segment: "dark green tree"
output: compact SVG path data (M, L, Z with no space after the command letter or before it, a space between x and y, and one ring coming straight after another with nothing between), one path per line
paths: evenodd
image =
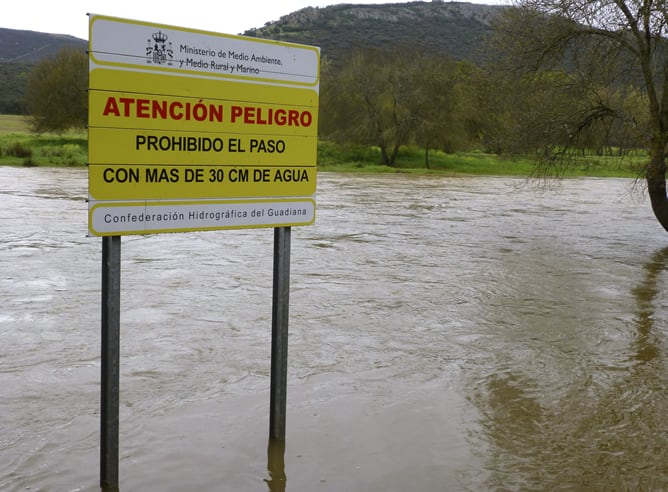
M452 151L463 146L464 134L458 112L459 108L458 99L455 89L457 72L456 64L445 58L416 53L411 61L416 70L409 72L409 82L412 88L407 104L412 116L413 124L411 128L412 141L425 150L425 166L430 168L429 151L433 149Z
M88 58L85 52L79 49L67 48L60 51L55 57L43 60L36 65L29 75L26 87L25 98L32 129L36 133L50 132L61 133L69 129L77 129L84 128L87 123L88 104L87 99L88 77Z
M512 82L512 78L497 70L483 68L469 63L459 63L455 89L459 106L462 112L460 125L470 142L484 151L489 153L500 154L511 152L513 148L512 140L509 136L516 133L516 114L517 106L513 100L515 98L522 100L520 87Z
M359 49L352 52L350 56L330 66L323 76L320 117L320 132L325 137L341 143L353 144L374 145L380 149L383 163L394 167L398 152L401 146L409 143L412 131L417 119L414 106L416 89L414 71L419 69L412 51L404 50L392 52L373 49Z

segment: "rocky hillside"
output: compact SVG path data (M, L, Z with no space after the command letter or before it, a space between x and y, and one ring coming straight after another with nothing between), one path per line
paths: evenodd
M0 63L16 62L29 63L34 63L45 57L52 56L65 47L78 47L85 50L87 47L87 41L71 36L44 33L32 31L18 30L0 28Z
M415 46L428 51L446 54L457 60L464 59L479 62L483 57L483 43L494 19L504 7L460 2L445 2L437 0L429 2L416 2L368 5L342 4L320 8L308 7L284 16L275 22L267 24L263 27L246 31L243 35L319 46L324 56L335 60L352 47L365 46L376 47Z
M271 22L262 27L246 31L243 35L320 46L323 55L334 61L343 60L348 50L355 47L373 47L377 48L410 47L452 57L456 60L469 60L476 63L484 60L484 41L491 28L491 23L504 7L460 2L445 2L441 0L426 2L418 1L403 3L366 5L350 4L341 4L320 8L308 7L283 16L276 22ZM0 113L21 113L25 111L23 96L26 78L33 64L43 58L54 55L62 48L72 46L86 50L88 41L70 36L0 28Z

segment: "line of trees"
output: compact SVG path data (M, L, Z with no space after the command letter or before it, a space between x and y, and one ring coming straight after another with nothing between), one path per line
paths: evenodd
M456 62L448 58L411 47L389 51L369 48L356 49L334 64L323 58L321 74L319 133L321 138L348 145L378 146L384 164L394 167L400 146L415 145L424 149L425 165L429 168L429 151L435 149L447 152L475 149L497 154L524 154L555 155L568 149L588 150L601 154L618 154L642 147L644 143L637 135L646 124L648 117L641 88L630 82L610 82L600 73L591 74L580 69L570 70L558 66L533 74L512 70L500 49L494 58L495 62L482 67L464 61ZM87 55L81 50L65 49L54 58L38 63L30 74L26 88L26 101L35 132L61 132L71 128L84 128L87 123ZM506 42L506 49L515 50Z
M513 70L501 49L494 53L495 62L482 67L464 61L456 62L445 56L424 52L414 46L401 49L383 50L371 48L354 49L343 59L334 64L323 58L321 74L319 133L321 138L343 144L379 147L383 164L394 167L400 147L412 144L424 149L425 165L429 168L429 152L434 149L449 152L474 149L497 154L534 154L555 156L568 150L591 151L601 154L621 154L644 145L636 133L646 126L649 119L641 88L630 82L611 82L601 73L588 73L577 67L569 70L562 65L535 73ZM87 103L88 63L86 54L82 50L65 49L55 57L38 63L30 74L26 88L26 102L34 132L62 132L71 128L85 128L88 116ZM516 49L507 42L496 44L512 54Z
M634 132L630 132L626 123L647 121L647 112L642 103L642 90L631 83L607 83L578 71L556 66L534 74L512 70L500 52L488 66L480 67L467 62L457 62L409 48L387 52L371 49L357 49L341 63L324 65L322 75L320 121L320 137L340 142L379 146L384 164L394 166L399 146L411 144L424 148L426 165L430 148L448 152L475 148L498 154L523 154L556 155L567 150L590 151L602 154L620 154L642 146ZM614 117L624 111L627 121Z

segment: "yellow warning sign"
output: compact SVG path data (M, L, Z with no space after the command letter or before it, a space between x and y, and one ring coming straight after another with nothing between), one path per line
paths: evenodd
M314 206L306 218L295 219L294 226L313 222L315 202L320 53L318 48L188 29L145 22L90 15L89 138L89 229L93 235L173 232L164 222L152 230L153 221L147 221L141 228L124 230L106 229L91 222L107 205L136 207L137 200L147 208L167 200L177 204L186 199L189 210L200 199L210 208L224 208L225 200L245 199L246 206L256 200L271 210L272 200L306 200ZM240 216L233 223L219 222L207 223L206 228L243 228L244 217ZM190 221L185 229L181 220L176 230L197 230L197 221ZM247 226L259 227L260 222L254 217ZM285 215L286 222L281 225L290 225L290 215ZM276 225L272 218L266 225Z

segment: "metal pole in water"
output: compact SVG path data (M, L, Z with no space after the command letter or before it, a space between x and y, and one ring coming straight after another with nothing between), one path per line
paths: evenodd
M273 297L272 302L272 340L271 363L270 414L270 439L284 440L286 423L287 381L288 328L289 308L290 245L291 227L276 227L274 231Z
M120 334L120 306L121 236L110 236L102 238L102 304L101 327L101 433L100 456L100 487L106 492L118 491L119 461L119 384Z
M269 492L285 492L287 479L285 471L285 462L284 458L285 452L285 440L279 440L270 438L268 444L267 470L269 475L269 480L265 480L269 488Z

